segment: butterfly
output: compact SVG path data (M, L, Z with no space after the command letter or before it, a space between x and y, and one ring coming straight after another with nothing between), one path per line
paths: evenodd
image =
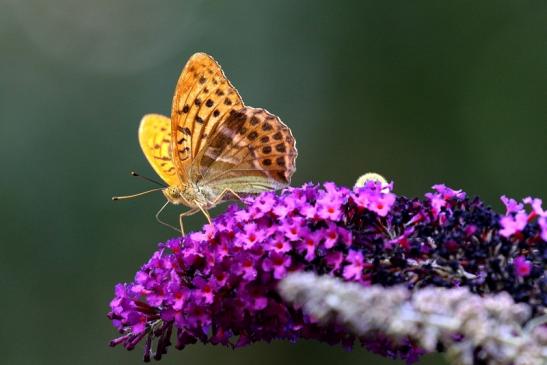
M280 189L288 186L295 169L297 151L291 130L276 116L261 108L245 106L238 92L226 77L218 63L209 54L197 53L190 57L178 79L172 103L171 118L157 114L147 114L142 118L138 132L139 142L145 156L155 171L167 185L162 191L168 201L156 215L159 222L159 214L169 203L187 206L189 210L179 215L180 233L184 234L182 218L201 211L211 223L208 210L223 201L237 199L242 195L253 194Z

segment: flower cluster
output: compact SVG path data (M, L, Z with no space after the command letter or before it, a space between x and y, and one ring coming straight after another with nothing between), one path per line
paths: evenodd
M450 288L428 287L411 291L403 286L398 286L387 288L378 285L367 287L354 283L348 283L330 276L319 276L313 273L296 272L289 275L280 282L279 289L282 296L286 301L303 307L304 311L322 322L337 321L346 325L349 330L361 336L378 332L395 337L407 336L418 342L426 351L432 352L442 346L448 358L456 364L465 365L483 364L500 365L538 365L547 363L547 328L539 325L547 319L539 317L537 322L528 322L527 327L522 326L530 317L530 309L528 305L521 303L516 304L506 292L482 296L470 293L468 287Z
M307 271L334 276L365 286L376 284L384 286L405 285L410 289L428 286L449 287L467 286L475 294L507 291L516 302L528 302L534 315L542 312L547 304L547 281L545 274L547 229L540 201L530 200L534 214L529 214L524 226L518 216L524 212L518 203L508 199L508 213L501 217L478 199L468 199L465 193L439 185L423 199L410 199L392 194L392 184L370 181L362 187L352 190L329 183L287 189L280 194L266 193L244 199L244 207L233 205L201 231L167 241L137 273L132 284L117 284L109 317L122 335L110 344L121 344L130 350L144 339L144 360L160 359L175 336L178 350L198 341L237 347L257 341L306 338L351 347L357 338L339 324L322 325L282 300L277 291L277 283L292 271ZM359 339L364 346L383 355L414 362L423 351L410 339L392 339L380 335Z

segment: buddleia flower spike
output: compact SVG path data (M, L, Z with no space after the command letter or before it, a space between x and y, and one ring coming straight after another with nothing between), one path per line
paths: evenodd
M110 343L132 349L143 341L144 360L161 359L172 344L179 350L197 342L223 345L236 348L260 341L310 339L351 348L357 343L382 356L416 362L424 353L446 349L435 335L430 342L423 342L406 329L397 336L392 331L357 332L341 323L323 322L279 295L279 283L291 273L306 272L326 276L364 288L401 291L404 298L414 297L428 288L444 298L443 290L461 288L473 299L499 295L527 308L527 316L520 318L519 326L526 328L527 324L544 315L547 304L547 279L545 273L547 253L547 216L539 199L527 198L520 202L503 197L507 212L497 213L480 199L441 184L436 185L422 198L409 198L394 193L393 183L366 178L363 183L351 189L331 182L286 188L279 194L267 192L243 199L243 206L233 205L198 231L165 242L137 272L131 282L117 284L108 315L120 335ZM453 341L463 346L471 341L469 332L455 331ZM371 311L381 311L386 302L373 301ZM546 325L536 325L535 333L545 333ZM472 360L479 364L482 360L478 351Z
M541 365L547 363L547 337L541 325L546 323L546 315L530 321L530 307L523 303L517 303L505 292L481 296L470 292L468 288L450 288L430 287L412 290L403 285L388 288L377 286L365 287L355 283L348 283L330 276L319 276L313 273L294 272L281 281L279 288L284 299L301 307L309 315L322 323L333 321L344 324L349 331L361 337L370 337L379 332L394 338L407 337L430 353L442 347L450 362L462 365L485 364Z

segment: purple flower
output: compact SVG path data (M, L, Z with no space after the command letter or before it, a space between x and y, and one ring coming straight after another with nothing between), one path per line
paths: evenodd
M195 277L193 281L193 285L197 288L194 291L194 295L196 302L201 303L209 304L213 303L214 293L213 289L214 285L201 277Z
M279 232L272 237L271 237L269 241L266 245L266 249L277 253L284 253L289 252L292 248L291 244L289 243L283 234Z
M247 281L251 281L255 279L257 275L257 271L255 267L256 266L255 259L252 254L244 253L240 253L236 255L234 265L235 269L234 272L238 275L242 276L243 279Z
M275 206L273 210L274 213L278 218L283 219L287 217L295 208L295 204L294 200L290 200L285 202L285 204L280 204Z
M538 198L527 197L522 200L523 204L518 203L513 199L502 196L501 199L506 206L507 210L506 215L499 220L502 227L500 234L506 237L510 237L514 235L519 235L527 226L531 222L537 217L539 217L538 221L541 231L540 236L545 242L547 235L545 225L547 214L542 207L542 200ZM524 208L524 205L530 205L532 211L528 214Z
M515 213L523 209L523 205L518 203L517 201L504 195L500 197L503 203L506 207L506 216L510 213Z
M334 272L339 270L344 260L344 256L342 252L330 252L326 255L325 260L325 262L326 266L330 269L329 272L334 273Z
M319 206L316 210L318 217L322 219L334 221L338 221L342 215L341 209L341 200L335 198L331 198L327 196L322 200L324 201L319 202Z
M539 199L526 198L521 204L504 196L507 213L500 216L477 198L469 199L464 192L439 185L423 199L411 199L393 194L393 184L368 181L364 187L352 190L330 183L289 188L277 195L270 192L244 199L244 207L233 205L200 231L164 242L136 274L132 283L116 285L108 316L121 335L110 343L133 349L140 341L144 342L145 360L162 358L173 339L178 350L197 342L220 344L236 348L258 341L309 339L350 347L357 339L336 323L325 327L284 302L277 292L277 283L292 271L308 271L335 276L364 285L378 284L388 286L403 284L418 288L431 285L446 287L465 286L477 294L507 290L516 301L528 301L536 314L542 313L546 306L545 265L547 254L547 218ZM381 338L380 334L377 338L359 338L362 345L380 354L416 361L423 352L406 339Z
M300 234L303 229L304 220L294 218L293 219L287 220L281 224L280 229L281 227L281 233L290 241L297 241L301 238Z
M541 217L538 221L538 223L541 229L541 238L542 240L547 242L547 217Z
M298 246L299 251L304 254L304 258L308 261L312 261L315 257L316 251L318 247L321 238L319 233L310 231L308 228L303 228L298 232L302 235L300 239Z
M515 270L515 274L519 277L525 277L531 274L532 266L531 262L527 261L524 256L517 256L513 261L513 265Z
M386 187L382 187L382 183L378 181L371 181L367 181L364 187L355 189L352 198L359 207L375 212L381 217L385 217L395 201L395 195L389 192L386 192Z
M291 264L291 257L282 254L277 252L271 252L269 256L265 258L262 264L262 267L265 272L273 271L274 278L279 280L285 276L287 269Z
M338 227L333 223L329 223L327 229L323 232L324 238L324 247L327 249L331 249L339 240L339 229L342 229Z
M253 201L253 203L252 208L261 212L262 213L267 213L271 211L272 210L275 203L275 198L273 193L269 192L263 194Z
M346 279L360 280L363 272L364 266L364 258L361 252L350 250L346 258L348 265L344 267L343 277Z
M520 211L513 215L515 216L510 215L502 217L500 221L502 229L499 233L505 237L510 237L510 236L520 232L526 227L528 220L528 216L524 211Z
M442 197L444 200L457 199L463 199L466 197L466 193L461 190L454 190L448 187L443 184L437 184L432 186L432 188L436 190Z
M543 210L542 205L542 200L538 198L527 197L523 199L523 203L528 204L532 207L533 213L538 216L543 217L547 215L547 212Z
M249 223L244 225L244 231L240 233L236 236L240 243L244 249L249 249L253 247L257 242L261 241L264 235L264 231L257 231L257 225L254 223Z

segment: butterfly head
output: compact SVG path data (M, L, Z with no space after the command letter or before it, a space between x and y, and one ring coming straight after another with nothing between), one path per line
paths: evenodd
M167 199L167 200L173 204L178 205L180 204L189 205L187 200L183 195L181 189L177 186L170 186L161 191Z

